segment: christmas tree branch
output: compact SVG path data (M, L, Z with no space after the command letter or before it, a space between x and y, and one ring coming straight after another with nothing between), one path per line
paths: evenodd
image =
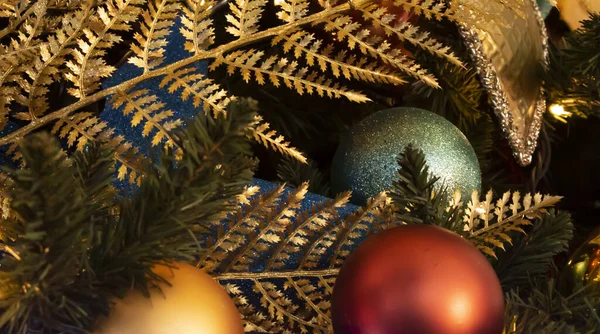
M97 316L107 313L115 299L133 287L147 293L149 288L163 279L151 272L155 265L183 259L191 260L202 251L201 237L211 222L235 206L239 195L252 176L248 130L255 117L256 102L242 99L229 105L227 114L216 119L200 114L181 132L173 135L185 153L179 158L167 151L143 179L138 193L131 198L118 199L110 186L114 172L111 151L105 146L92 141L86 149L76 153L73 159L68 159L54 138L46 134L29 135L21 143L26 169L8 171L14 182L8 190L13 214L2 219L3 229L14 230L13 237L2 240L16 253L15 257L5 256L0 260L0 285L4 294L0 301L0 327L11 332L25 332L32 330L56 331L79 333L91 329Z
M117 85L86 96L72 104L50 113L44 116L33 120L26 125L0 139L0 146L9 144L19 140L33 131L42 127L52 121L65 117L78 110L95 102L121 91L126 91L132 88L138 84L152 78L166 75L184 67L199 61L214 58L249 44L271 37L276 36L289 29L293 29L311 22L318 21L334 14L346 11L350 9L350 3L344 3L326 9L293 22L278 26L240 38L212 49L201 51L192 56L175 62L158 69L148 71L141 75L123 82Z
M565 212L556 212L552 210L535 222L532 228L528 230L526 235L522 235L513 239L512 246L504 252L498 253L498 260L494 265L496 271L501 283L507 290L514 289L520 286L525 285L532 279L544 278L555 256L567 250L568 242L572 239L574 227L569 214Z

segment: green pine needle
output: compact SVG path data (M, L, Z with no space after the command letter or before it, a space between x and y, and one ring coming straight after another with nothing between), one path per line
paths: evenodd
M11 199L12 214L1 222L4 230L16 231L5 247L11 247L15 256L4 256L0 261L0 284L3 297L0 301L0 327L11 333L24 333L31 331L80 333L90 329L99 315L107 314L115 298L123 296L130 288L137 288L145 293L163 279L150 272L153 266L176 260L190 260L201 254L203 236L209 223L235 207L237 197L251 180L253 166L248 135L257 107L254 101L241 99L229 106L227 115L214 119L201 113L180 133L174 134L185 153L180 157L174 152L166 152L144 178L138 193L131 198L118 198L110 185L114 174L111 152L98 143L93 143L69 160L55 139L47 134L36 134L23 139L21 148L27 168L16 170L5 169L13 181L7 193Z

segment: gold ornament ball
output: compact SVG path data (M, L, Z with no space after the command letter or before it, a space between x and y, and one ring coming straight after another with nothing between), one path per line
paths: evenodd
M600 230L596 229L592 234L592 236L573 253L568 263L567 268L562 274L568 277L563 277L562 281L569 286L566 287L571 291L583 285L593 283L597 284L600 280Z
M136 290L128 293L124 299L118 299L108 317L100 320L96 328L95 334L127 334L132 333L155 334L231 334L244 333L244 328L238 310L224 289L209 275L202 270L185 263L176 263L176 268L171 268L164 266L158 266L153 269L154 272L167 280L172 286L164 284L160 286L161 290L155 288L150 291L150 298L146 298L141 292Z
M557 4L562 20L566 22L569 27L573 30L575 30L581 27L581 21L585 20L589 18L590 12L600 12L600 0L558 0Z

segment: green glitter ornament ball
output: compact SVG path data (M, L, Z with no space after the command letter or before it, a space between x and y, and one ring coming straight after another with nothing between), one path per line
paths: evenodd
M363 205L366 200L382 191L391 189L399 167L396 159L410 143L424 152L430 173L441 178L439 183L443 182L452 191L458 189L469 198L473 190L479 190L481 186L481 172L476 155L468 140L460 130L444 118L434 113L416 108L401 107L383 110L376 113L359 122L342 140L334 157L332 167L332 190L337 193L348 190L353 191L352 202Z

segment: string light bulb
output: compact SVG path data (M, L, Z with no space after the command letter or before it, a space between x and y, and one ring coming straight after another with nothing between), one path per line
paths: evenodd
M562 122L564 123L568 122L565 120L572 115L572 113L565 110L563 105L557 104L552 104L549 108L550 113L554 116L553 117Z

